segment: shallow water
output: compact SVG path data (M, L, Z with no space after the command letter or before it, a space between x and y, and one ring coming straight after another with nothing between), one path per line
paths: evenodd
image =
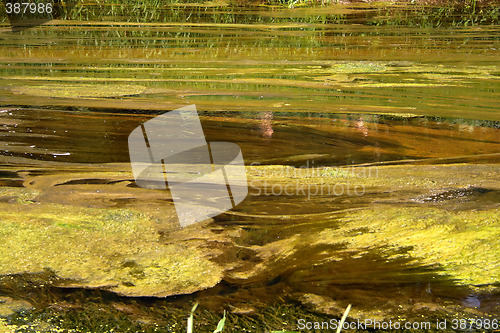
M361 309L358 315L372 316L376 308L384 316L426 312L458 316L473 308L477 315L500 315L498 279L482 290L460 282L461 276L438 265L413 260L402 240L398 247L379 242L371 248L348 248L342 243L313 240L341 227L354 210L376 214L376 209L441 209L452 212L498 211L500 147L499 78L500 25L417 27L413 25L374 25L384 21L376 7L345 6L294 10L261 7L241 9L208 8L179 9L171 19L165 21L127 22L119 14L89 21L55 20L14 34L5 22L0 29L0 149L1 161L0 186L6 189L27 187L43 193L38 202L104 208L143 208L150 214L166 200L136 194L130 172L127 138L132 130L151 117L186 105L197 104L207 141L231 141L240 145L247 166L281 165L307 168L309 173L324 167L407 166L411 169L381 169L383 176L366 179L366 193L360 196L340 195L250 195L243 203L202 228L226 235L234 245L215 260L226 264L238 258L240 266L226 274L218 286L196 293L193 298L212 310L231 304L240 310L245 302L256 308L282 297L311 306L314 310L335 315L349 303ZM312 243L258 271L258 264L283 245L301 238ZM264 172L272 182L289 182L297 175ZM108 179L99 173L103 166L127 174ZM70 175L72 165L94 176ZM13 194L5 194L0 201L12 203ZM489 262L485 269L498 269L498 262ZM177 302L183 306L188 301L181 297ZM249 190L267 189L263 184ZM455 197L448 193L467 193ZM470 190L471 185L485 190ZM29 211L29 205L19 209Z

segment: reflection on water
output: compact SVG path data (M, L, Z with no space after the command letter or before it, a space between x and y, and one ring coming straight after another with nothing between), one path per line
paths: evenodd
M271 139L274 132L273 128L272 127L272 122L273 116L272 112L268 111L269 112L263 112L261 119L260 128L261 134L264 138Z
M293 115L269 111L256 113L251 111L226 113L223 117L219 112L200 112L202 124L208 141L230 141L240 144L247 165L266 164L280 164L301 167L340 166L389 161L476 156L498 153L500 142L497 123L470 120L450 121L440 121L430 118L401 115L325 114L297 117ZM58 111L47 109L19 108L7 107L0 114L2 148L1 155L51 161L82 163L102 163L129 162L127 139L130 132L140 124L153 116L126 114L127 110L118 110L122 113L71 111Z
M499 118L499 25L486 25L458 28L372 25L377 9L360 7L335 9L269 10L250 8L228 13L218 7L177 10L167 22L121 22L119 13L108 21L56 21L14 34L5 29L0 32L0 112L1 204L29 217L30 207L56 204L96 209L118 208L145 211L160 222L174 218L170 199L159 193L145 192L134 186L129 168L127 137L135 127L154 116L189 104L197 104L207 141L230 141L239 144L248 167L276 165L312 168L369 165L381 166L380 176L362 180L342 171L331 171L325 182L361 181L367 189L363 196L331 195L250 196L234 210L218 216L210 224L199 227L219 251L212 259L225 270L220 283L192 296L208 307L235 305L239 312L246 301L257 307L283 297L335 316L350 302L365 315L443 311L448 315L470 308L498 315L498 289L476 289L463 282L481 277L459 273L462 263L452 254L467 247L492 246L484 253L495 254L496 244L486 244L496 231L469 224L459 225L455 219L488 221L491 212L498 208ZM448 264L429 263L436 250L396 236L421 221L410 220L417 215L436 224L422 226L427 238L439 234L440 250L452 258ZM389 213L386 228L371 229L372 215ZM167 243L188 237L181 232L170 235L170 226L158 232ZM270 178L270 184L288 184L296 180L290 176ZM468 238L455 241L448 235L477 235L478 245ZM380 235L371 248L363 245L364 237ZM406 226L389 225L392 220L413 221ZM478 260L475 251L467 260ZM498 267L491 261L484 269ZM193 231L196 242L203 238ZM346 222L355 215L358 222ZM464 247L453 248L460 241Z

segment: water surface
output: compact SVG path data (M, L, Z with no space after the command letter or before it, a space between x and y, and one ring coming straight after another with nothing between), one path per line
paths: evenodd
M393 316L442 311L442 315L499 315L498 279L482 289L464 281L475 276L461 277L456 267L414 260L410 245L388 246L384 242L350 247L334 240L335 230L344 230L343 237L369 234L370 224L347 232L343 229L351 215L361 219L400 207L408 216L429 210L428 219L445 219L443 211L479 219L498 208L500 147L499 78L500 25L454 26L450 23L437 26L388 25L378 10L367 5L303 9L199 7L177 9L168 19L151 18L132 22L120 14L76 20L55 20L14 34L4 21L0 34L0 149L1 161L0 186L7 191L2 201L13 203L12 187L39 191L38 203L98 208L128 208L143 211L160 220L174 218L163 206L168 201L159 194L138 193L130 173L127 140L128 134L141 123L161 113L195 103L208 141L230 141L240 144L247 166L282 166L316 168L379 166L382 175L363 179L327 174L311 176L311 182L341 182L354 179L367 189L363 196L335 195L251 195L234 210L218 216L201 230L224 236L221 255L214 260L222 265L234 264L215 287L177 301L182 307L195 298L208 308L232 307L235 312L252 312L279 299L304 304L319 312L336 315L350 302L361 311L357 315ZM294 183L292 175L274 174L268 169L248 169L252 180L267 174L270 182ZM482 268L490 274L499 268L493 260ZM479 243L491 236L477 233ZM32 208L25 205L18 209L26 213ZM279 249L299 249L291 254ZM267 188L260 182L253 190Z

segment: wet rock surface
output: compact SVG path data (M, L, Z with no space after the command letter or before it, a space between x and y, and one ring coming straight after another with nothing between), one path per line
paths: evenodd
M17 300L10 297L0 297L0 318L5 318L13 315L20 312L32 310L34 307L28 302L24 300Z
M470 186L472 187L458 189L454 189L427 196L422 197L414 200L417 202L423 203L430 202L434 203L438 202L442 202L452 200L456 200L462 202L470 201L475 199L484 201L485 200L493 201L493 200L500 198L500 195L497 190L487 189L489 188L476 187ZM499 200L495 201L499 203Z

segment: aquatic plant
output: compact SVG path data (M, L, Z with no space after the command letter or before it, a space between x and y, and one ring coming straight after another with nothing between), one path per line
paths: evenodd
M194 333L194 314L199 304L195 303L191 310L191 312L187 320L187 333ZM340 321L337 328L336 333L340 333L351 308L351 304L349 304L344 312ZM212 333L221 333L224 329L226 318L226 312L224 311L223 318L219 322L216 328ZM299 332L282 330L280 331L271 331L271 333L297 333Z
M488 2L475 0L459 1L413 1L409 3L399 2L367 4L363 6L358 4L354 6L338 0L266 0L262 1L258 0L245 2L237 1L204 2L189 0L175 0L161 1L157 0L133 1L118 3L108 0L95 0L83 4L79 4L70 11L65 13L64 19L92 20L99 21L103 19L130 22L142 22L146 23L159 22L186 22L201 23L205 22L229 24L234 23L242 24L251 21L260 23L297 22L304 22L345 23L354 19L359 23L374 25L398 25L403 24L411 26L464 26L482 24L493 24L498 21L500 10L497 1ZM276 7L286 9L309 7L322 7L334 5L344 9L337 13L327 13L309 17L300 16L294 17L272 17L265 15L256 15L248 10L253 8L258 11L276 10ZM213 8L223 8L223 11L214 11Z
M195 303L191 310L190 316L188 317L187 322L187 333L192 333L194 332L193 328L194 322L194 313L197 307L198 307L198 303ZM224 314L223 317L219 322L216 328L213 332L214 333L219 333L223 331L225 325L226 317L226 313L224 310Z
M367 24L375 25L379 26L384 25L402 25L418 27L434 27L449 26L453 27L492 24L498 24L500 16L500 8L497 1L488 2L475 0L468 0L464 1L412 1L412 5L402 6L388 11L383 8L379 9L381 15Z
M343 325L351 309L352 304L349 304L344 312L336 330L336 333L340 333L342 331ZM300 332L291 331L287 331L283 330L281 331L273 331L270 333L298 333Z

